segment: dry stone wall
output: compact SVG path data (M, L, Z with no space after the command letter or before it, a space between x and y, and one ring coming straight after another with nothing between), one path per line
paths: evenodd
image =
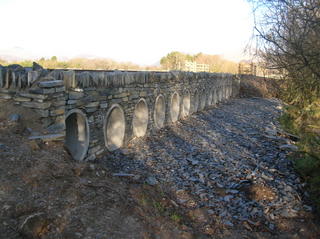
M30 137L31 139L52 140L64 140L66 146L74 158L78 160L94 160L107 151L112 151L120 148L136 137L142 137L152 131L158 130L164 126L172 124L182 118L188 117L189 114L205 109L229 98L238 96L240 83L233 74L224 74L180 72L143 72L107 71L61 70L47 70L36 64L31 68L24 68L18 65L13 65L6 67L0 67L0 105L10 101L33 110L40 116L44 131Z

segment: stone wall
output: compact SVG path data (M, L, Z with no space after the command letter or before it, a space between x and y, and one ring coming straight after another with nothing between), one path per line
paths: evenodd
M41 118L44 130L40 133L31 137L32 139L51 140L64 140L67 147L75 159L82 160L94 160L105 152L115 150L126 144L135 137L141 137L151 132L159 129L189 115L212 106L231 97L237 97L239 92L239 82L234 75L226 74L179 72L139 72L105 71L59 70L49 70L35 64L33 68L23 68L17 65L6 67L0 67L0 105L12 100L15 104L34 109Z

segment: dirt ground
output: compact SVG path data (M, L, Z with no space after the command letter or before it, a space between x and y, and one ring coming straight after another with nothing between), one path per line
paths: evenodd
M205 208L195 209L179 206L176 202L176 196L170 189L170 185L159 184L155 186L147 185L142 177L125 177L113 176L113 172L102 164L98 163L75 162L64 149L62 143L43 143L39 141L31 141L27 139L28 133L24 124L20 123L11 123L6 120L6 116L0 114L0 239L32 238L43 239L78 239L146 238L258 238L319 238L320 232L319 226L315 222L314 214L307 215L302 219L286 219L278 222L279 232L271 232L262 225L247 224L236 227L229 228L222 224L215 218L210 216ZM248 197L266 198L273 197L273 193L266 188L254 188L248 189Z

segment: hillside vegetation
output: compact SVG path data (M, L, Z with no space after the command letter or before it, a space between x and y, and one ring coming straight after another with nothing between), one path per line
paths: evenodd
M75 58L68 60L60 60L55 56L48 59L42 58L36 60L36 62L46 68L74 69L101 70L113 70L117 69L122 70L151 70L155 71L164 70L183 70L182 66L184 65L185 61L189 61L196 62L199 64L208 64L210 73L211 72L237 73L238 65L236 62L229 61L225 59L218 55L209 55L201 53L191 55L175 51L174 51L161 58L160 65L145 66L141 66L130 62L118 62L110 59L100 58L91 59L85 58ZM31 67L34 60L28 60L12 62L5 61L0 59L0 65L18 64L27 67Z
M199 64L207 64L209 67L209 72L217 72L232 73L234 74L238 72L238 63L230 61L227 60L218 55L211 55L200 53L193 55L183 53L175 51L174 51L161 58L160 63L163 69L171 70L178 69L183 69L183 63L187 61L196 62Z

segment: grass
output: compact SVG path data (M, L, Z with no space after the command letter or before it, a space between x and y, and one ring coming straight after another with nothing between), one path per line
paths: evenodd
M176 223L180 223L181 222L183 217L174 209L169 207L164 206L161 202L155 201L153 201L153 207L160 215L165 216L169 216L170 219Z
M166 208L160 203L162 202L158 202L154 201L153 203L153 207L161 214L163 214L166 210Z
M178 223L182 220L182 216L178 214L175 212L170 216L171 220L176 221L174 222Z
M280 118L279 120L284 130L290 133L298 135L300 139L297 144L300 151L290 156L294 162L294 166L296 170L307 183L307 189L309 192L318 212L320 212L320 132L320 103L315 101L314 103L304 108L300 108L293 106L288 106L284 114Z
M177 208L173 207L168 201L169 201L170 196L165 193L161 188L157 188L153 193L147 192L141 192L140 196L139 197L139 204L142 206L143 210L147 211L152 215L156 217L160 216L172 221L175 223L179 224L183 222L183 214L180 213Z

